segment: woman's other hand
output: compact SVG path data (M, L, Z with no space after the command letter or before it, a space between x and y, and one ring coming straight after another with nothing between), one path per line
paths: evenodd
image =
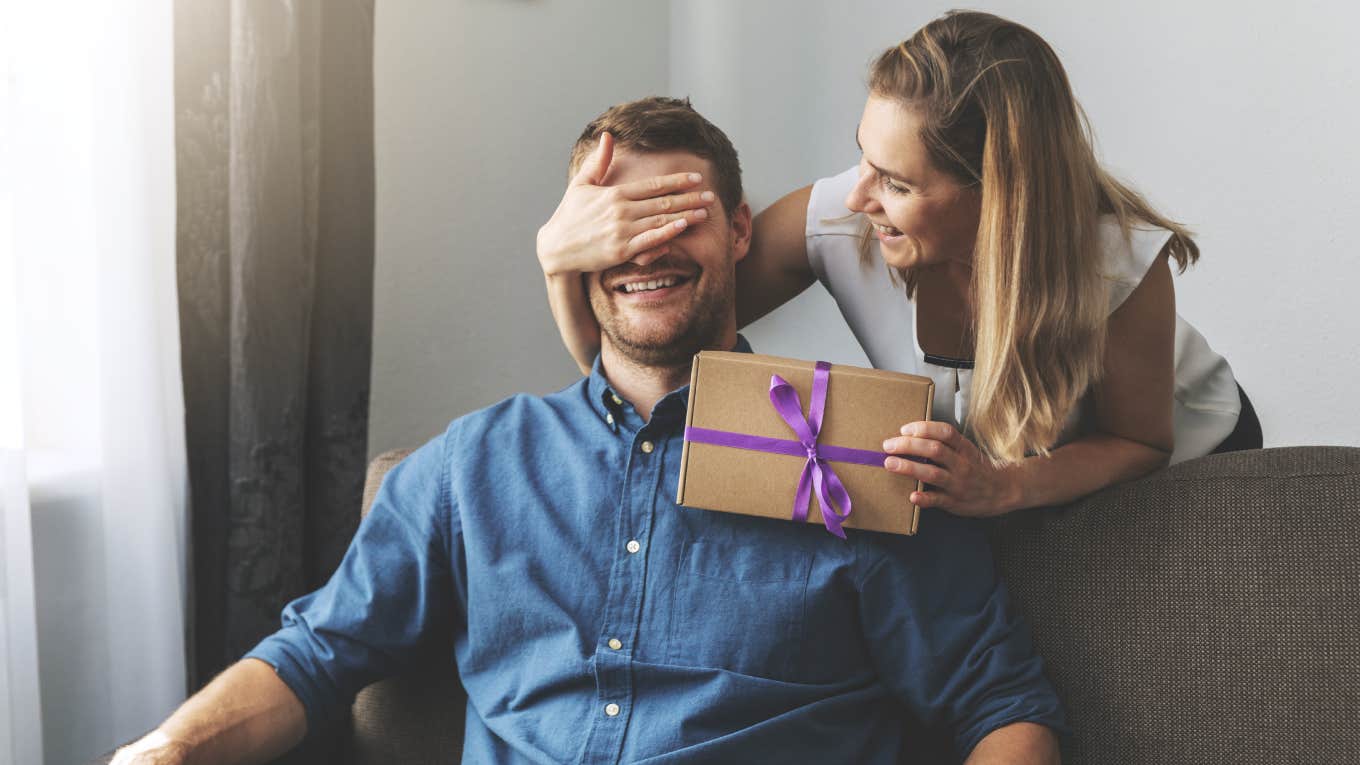
M666 254L666 244L692 223L706 219L716 198L712 191L688 191L703 180L698 173L681 173L656 177L617 186L602 186L614 154L614 138L608 133L602 133L595 149L584 161L570 182L558 207L550 219L538 232L536 252L546 277L602 271L631 260L639 265L645 265Z
M993 467L972 441L946 422L918 421L903 426L900 431L902 436L886 439L882 449L891 456L885 459L884 467L889 471L916 478L929 485L930 491L912 491L910 501L917 506L939 508L960 516L983 517L999 515L1014 509L1018 488L1012 478L1014 474L1006 469ZM921 464L906 457L926 458L933 464Z

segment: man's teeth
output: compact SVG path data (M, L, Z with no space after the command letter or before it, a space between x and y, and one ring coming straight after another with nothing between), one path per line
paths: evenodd
M625 284L623 288L625 292L630 293L654 290L673 286L679 281L677 277L667 277L665 278L643 282Z
M874 228L881 233L887 236L896 236L901 234L902 232L895 228L877 224L873 224Z

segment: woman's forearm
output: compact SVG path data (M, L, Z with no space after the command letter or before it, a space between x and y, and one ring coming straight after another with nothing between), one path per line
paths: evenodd
M1103 433L1094 433L1058 447L1047 457L1032 456L1006 469L1011 478L1010 499L999 509L999 514L1016 510L1067 504L1109 486L1137 479L1167 466L1171 457L1170 453L1127 439Z
M582 280L582 275L577 272L545 276L551 311L563 341L582 373L588 376L601 344L599 326L590 308Z

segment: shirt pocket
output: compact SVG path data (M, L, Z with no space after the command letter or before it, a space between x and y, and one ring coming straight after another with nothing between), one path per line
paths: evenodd
M798 664L805 619L805 597L811 562L810 555L782 545L761 545L723 540L700 539L688 541L681 555L673 584L667 662L678 665L722 669L760 677L791 680Z

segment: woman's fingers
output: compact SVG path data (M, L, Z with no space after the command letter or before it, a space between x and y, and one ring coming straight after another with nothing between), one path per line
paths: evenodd
M668 244L644 251L631 258L631 262L639 266L644 267L666 255L669 254L670 248Z
M663 214L702 208L706 208L716 200L714 193L710 191L694 192L670 194L629 203L628 212L631 216L638 219Z
M630 258L647 251L658 247L668 242L685 231L689 224L686 219L682 218L657 228L652 228L638 234L631 238L625 252L625 257Z
M953 426L946 422L934 421L919 421L903 425L900 432L904 435L934 439L950 447L957 453L971 455L975 452L976 447L968 438L964 436Z
M946 494L935 492L912 492L908 501L917 506L923 508L929 508L931 507L945 509L949 508L948 498Z
M928 459L935 463L948 467L953 465L958 456L957 452L951 447L940 441L929 438L921 438L909 436L898 436L884 440L883 451L890 454L921 457Z
M628 232L632 237L649 230L660 228L679 220L685 220L691 224L705 220L708 216L708 211L705 207L699 209L672 213L660 214L640 219L630 225Z
M924 464L908 459L895 456L888 456L884 462L884 467L889 471L917 479L934 486L948 488L952 484L950 472L937 466Z
M624 198L635 201L639 201L690 189L702 181L701 175L697 173L678 173L669 175L653 177L620 185L615 187Z

